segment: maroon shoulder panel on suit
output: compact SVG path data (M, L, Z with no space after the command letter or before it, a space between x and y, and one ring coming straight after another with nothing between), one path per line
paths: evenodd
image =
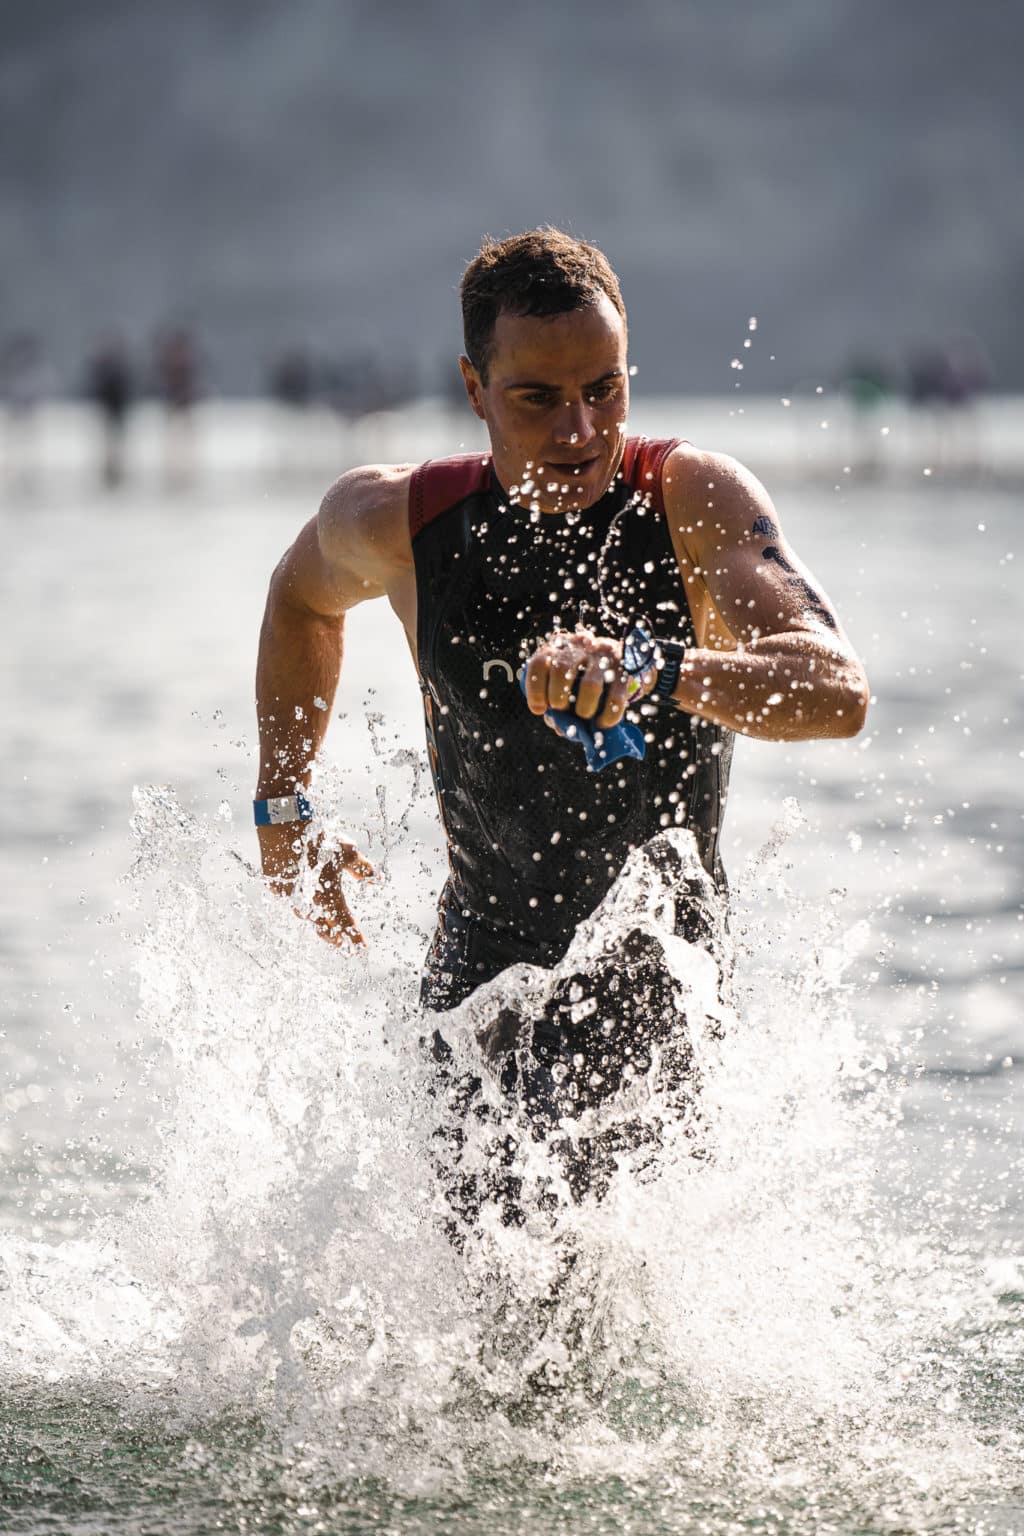
M414 470L410 485L409 514L410 535L413 540L435 519L467 497L488 489L491 475L491 457L485 454L471 454L424 462ZM623 480L634 489L650 495L652 507L660 514L665 514L662 475L665 459L681 439L652 439L637 437L627 439L621 471Z
M410 536L413 540L434 519L469 496L487 489L490 483L491 459L489 455L478 453L425 462L415 469L410 484L409 517Z
M627 439L622 468L622 477L633 489L650 495L652 506L659 515L664 515L665 509L662 474L666 457L682 440L677 438L663 439L649 439L645 437Z

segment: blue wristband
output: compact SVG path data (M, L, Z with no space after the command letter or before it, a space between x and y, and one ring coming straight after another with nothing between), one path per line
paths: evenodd
M263 826L310 821L313 817L312 807L300 790L295 794L254 801L253 805L255 826Z

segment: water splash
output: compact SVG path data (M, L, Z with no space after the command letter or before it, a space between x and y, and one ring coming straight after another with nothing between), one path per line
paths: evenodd
M635 856L555 973L519 966L441 1020L457 1074L478 1079L473 1112L461 1121L463 1169L516 1182L517 1222L486 1197L476 1220L456 1232L437 1152L449 1111L427 1043L436 1020L417 1009L418 954L397 922L406 898L385 883L378 893L375 951L338 957L269 892L215 828L189 816L166 789L138 794L132 884L148 917L139 940L140 1026L161 1035L174 1070L150 1196L73 1244L8 1244L0 1293L2 1377L14 1394L55 1394L77 1428L71 1459L110 1421L163 1445L185 1487L235 1508L248 1497L304 1529L302 1509L421 1521L555 1529L565 1499L608 1521L639 1507L646 1528L719 1529L751 1500L791 1530L934 1528L938 1511L1005 1485L1007 1411L985 1415L994 1377L979 1371L979 1338L1005 1362L1005 1393L1014 1394L1001 1268L983 1288L968 1264L892 1227L875 1174L901 1135L898 1088L854 1023L843 976L866 934L846 931L841 894L818 915L801 910L786 885L783 855L794 809L736 883L729 936L716 918L698 943L678 933L674 901L681 882L707 886L687 835L672 831ZM598 977L637 933L662 954L674 1035L682 1019L698 1099L680 1108L662 1039L619 1095L562 1098L559 1122L540 1127L502 1083L494 1020L512 1015L521 1084L530 1071L530 1025L558 1000L585 1022ZM617 1151L600 1182L574 1186L565 1152L603 1139ZM408 818L380 811L401 837Z

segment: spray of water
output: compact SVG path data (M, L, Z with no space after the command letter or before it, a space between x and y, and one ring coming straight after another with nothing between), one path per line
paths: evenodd
M972 1277L919 1233L898 1237L879 1198L877 1169L894 1158L901 1132L898 1084L854 1026L843 976L867 934L848 930L840 894L820 913L802 911L785 884L785 822L737 880L728 932L719 913L699 943L677 933L673 902L682 882L706 883L688 835L674 830L636 854L555 973L516 967L440 1021L417 1008L419 950L402 925L408 893L384 883L367 897L371 955L332 952L231 850L223 832L187 815L167 789L137 792L132 890L146 918L139 940L140 1029L159 1036L171 1062L172 1099L162 1106L162 1153L149 1196L77 1243L9 1246L4 1265L2 1369L5 1382L117 1400L119 1417L181 1433L180 1468L220 1478L231 1499L271 1478L297 1509L360 1499L459 1500L482 1522L500 1488L504 1520L544 1526L549 1495L608 1510L644 1493L647 1529L702 1529L749 1501L784 1512L786 1529L876 1527L933 1528L936 1510L1004 1478L1003 1448L971 1408L968 1338L986 1329ZM557 1118L532 1117L523 1088L535 1063L531 1025L558 1001L573 1026L613 1009L597 982L625 947L641 942L660 956L662 1028L615 1094L591 1082L591 1062L554 1061ZM452 1137L461 1176L476 1182L472 1215L451 1200ZM452 1057L442 1078L429 1044L439 1021ZM519 1090L510 1091L494 1029L517 1061ZM391 836L407 839L407 817L390 815ZM600 1176L575 1176L584 1148ZM679 1095L680 1059L695 1091Z

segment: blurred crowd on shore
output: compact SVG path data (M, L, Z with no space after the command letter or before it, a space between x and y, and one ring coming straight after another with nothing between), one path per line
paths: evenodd
M851 453L862 473L879 473L884 463L877 427L880 412L894 401L901 401L927 422L934 447L932 456L938 464L952 463L969 472L986 468L976 428L975 407L993 385L992 369L984 348L976 337L962 333L941 344L921 344L912 349L903 367L893 366L884 359L865 354L852 358L836 384L851 406L853 443Z
M199 470L195 425L196 406L221 398L212 384L201 340L183 326L171 327L158 334L148 348L133 350L113 334L100 340L82 366L75 388L61 390L40 337L26 331L12 333L0 342L0 467L27 482L33 471L35 422L40 409L56 398L73 399L91 408L95 429L95 473L100 485L114 492L132 476L128 445L130 420L141 406L156 406L162 417L162 480L168 491L192 485ZM939 344L918 345L900 364L867 354L853 357L826 388L829 396L843 400L848 420L849 458L864 476L886 472L885 428L878 425L887 407L897 406L915 416L929 458L968 473L986 469L974 409L994 383L984 348L973 336L955 336ZM334 359L297 344L280 351L268 361L263 398L276 410L277 470L285 476L302 470L301 422L314 413L334 420L349 433L369 418L380 418L426 398L442 408L464 410L464 390L454 357L442 360L431 378L365 353Z
M85 361L75 388L62 390L39 337L27 331L11 333L0 344L0 411L5 419L7 448L14 444L18 459L25 465L30 459L34 416L44 404L58 397L87 402L94 408L98 433L97 469L102 484L114 490L128 478L127 431L132 414L140 405L157 402L165 416L165 480L169 487L188 485L196 471L193 417L197 404L220 396L210 382L204 349L195 335L182 326L161 332L147 351L133 351L117 336L104 337ZM284 414L282 429L310 409L328 410L346 423L394 409L426 395L462 400L461 379L455 364L439 369L437 381L419 379L405 364L399 369L370 354L355 354L336 360L295 345L278 353L268 364L263 398L275 402Z

